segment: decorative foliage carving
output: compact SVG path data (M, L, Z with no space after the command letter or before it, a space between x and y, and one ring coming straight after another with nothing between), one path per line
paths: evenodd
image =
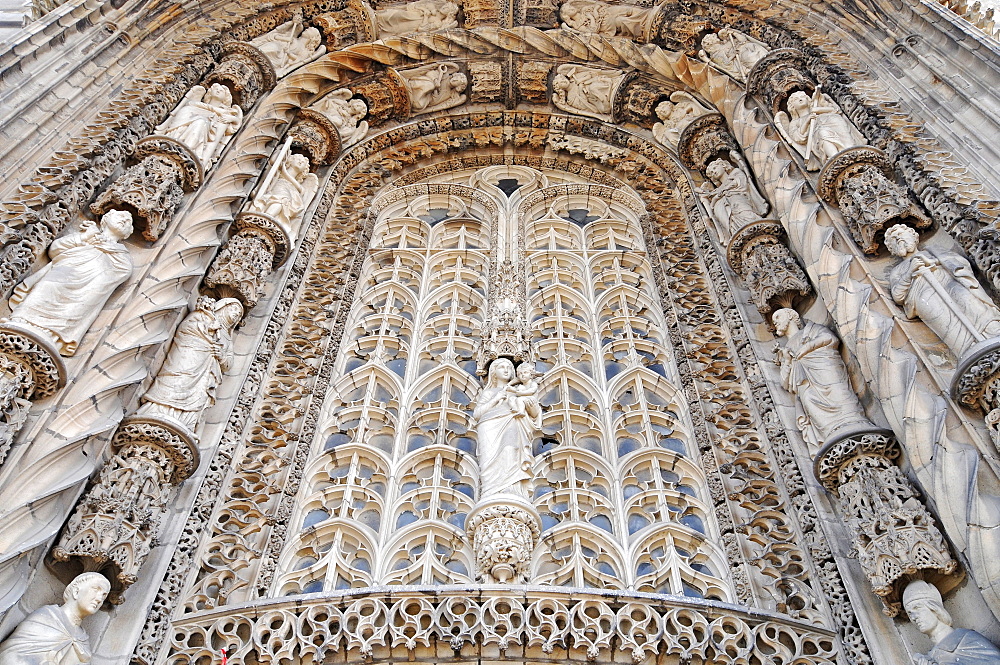
M862 146L846 150L827 163L820 174L818 190L824 201L839 206L847 221L854 239L865 253L872 254L879 252L878 234L892 224L903 223L918 229L926 229L933 223L910 199L906 190L892 181L894 174L888 158L884 152L875 148Z
M495 497L489 501L479 503L466 517L466 530L475 552L477 568L482 581L488 584L523 583L529 581L529 568L533 549L539 538L541 522L537 512L530 504L515 497Z
M489 311L480 331L480 338L477 348L477 373L484 376L490 362L501 357L511 358L516 362L528 361L533 357L530 336L530 330L525 313L525 285L521 267L507 260L496 266L496 273L492 276L489 293Z
M779 48L770 52L756 63L747 76L746 88L748 96L760 96L770 107L773 114L780 111L791 94L797 91L804 91L812 95L816 85L809 72L806 55L802 51L792 48Z
M219 253L206 275L205 286L220 297L235 297L242 302L246 311L253 308L263 293L267 277L285 261L289 248L289 239L283 228L268 216L251 212L243 212L238 215L235 223L236 231Z
M313 168L331 164L340 153L342 144L340 131L336 125L322 113L308 109L304 109L299 111L293 124L288 131L292 147L305 154Z
M779 222L772 220L762 220L744 227L734 235L727 248L727 256L730 266L744 282L756 307L766 319L769 312L786 307L791 307L797 298L809 296L813 292L806 276L789 249L784 229Z
M249 43L238 41L223 42L218 65L205 78L204 85L209 86L215 83L221 83L230 89L236 102L246 112L253 106L262 94L273 88L277 80L275 69L266 55L255 46Z

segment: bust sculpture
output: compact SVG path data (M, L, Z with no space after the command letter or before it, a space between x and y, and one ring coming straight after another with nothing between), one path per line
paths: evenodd
M46 334L65 357L74 355L81 339L100 313L114 290L132 275L133 264L129 251L121 242L133 232L131 213L112 209L103 215L99 227L90 220L83 222L80 229L53 241L48 252L51 262L16 286L9 302L12 308L9 319L13 322L25 324Z
M466 98L465 92L468 85L468 78L455 63L440 63L399 72L408 90L412 114L419 114L451 108L465 102Z
M99 573L89 572L77 576L66 588L63 595L64 602L62 606L52 605L44 606L33 612L20 622L13 632L0 646L0 665L82 665L91 661L89 636L81 626L81 621L99 610L111 588L108 580Z
M221 83L215 83L207 90L202 86L194 86L179 106L173 111L168 119L156 129L157 133L179 141L189 148L206 167L210 165L228 138L236 132L243 119L242 109L233 103L231 91Z
M312 200L319 186L318 177L309 171L310 163L306 156L294 153L286 153L284 157L279 159L268 175L262 191L257 194L249 207L250 211L268 215L282 226L292 240L296 236L298 223Z
M303 28L303 19L301 13L297 13L292 20L284 23L269 32L255 38L250 42L267 56L279 78L325 53L326 49L322 44L322 34L314 27Z
M498 358L490 366L486 383L476 400L473 416L476 426L480 472L480 502L496 494L511 494L526 499L530 498L532 476L531 471L532 457L531 446L535 433L541 428L541 409L537 397L538 385L532 363L524 362L519 365L515 374L513 363L505 358Z
M755 64L770 51L767 45L741 32L724 26L718 33L709 33L702 39L702 49L698 55L701 59L714 65L726 73L740 81L744 82Z
M655 139L662 144L676 147L679 142L681 133L692 121L712 111L700 103L688 93L681 91L676 91L670 95L670 101L662 101L655 107L655 112L660 121L654 124L652 130Z
M552 101L555 106L564 111L611 121L613 110L613 98L618 86L625 76L621 72L605 70L573 64L559 65L552 81Z
M759 193L742 166L742 161L738 153L734 151L730 155L739 167L723 159L715 159L705 168L709 182L704 183L698 190L721 234L727 240L740 229L748 224L761 220L769 209L769 205Z
M786 346L776 349L783 387L798 398L806 418L800 425L812 425L823 442L837 431L850 426L874 427L865 414L851 383L844 363L839 351L839 339L827 327L811 321L802 323L797 311L784 307L771 315L777 336L786 338Z
M916 665L995 665L1000 662L1000 650L982 635L974 630L952 628L952 616L944 608L940 593L936 587L922 580L917 580L909 583L904 590L902 602L905 611L911 622L934 642L933 648L925 655L918 655L915 659Z
M819 170L831 157L848 148L863 145L865 141L832 99L817 87L813 97L802 91L795 92L786 100L787 112L779 111L775 116L775 123L785 138L806 161L807 170Z
M459 8L454 2L434 0L417 0L406 4L379 9L375 13L379 38L395 35L402 35L420 32L432 32L459 27L457 16Z
M222 379L222 374L230 368L233 358L232 332L241 319L244 311L242 304L237 299L225 298L217 301L204 297L198 299L197 307L179 326L167 356L152 386L142 398L143 403L138 415L166 417L182 424L193 432L198 424L201 413L215 402L215 391Z
M369 123L363 120L368 112L368 108L363 99L353 98L353 92L346 88L331 92L310 107L325 115L336 127L341 140L342 147L347 147L356 143L365 137L369 128Z
M981 287L966 259L954 252L933 253L918 250L919 236L915 230L905 225L897 224L886 230L884 242L890 253L903 260L890 271L889 281L892 298L902 306L907 317L912 319L919 318L960 358L975 343L1000 335L1000 311Z
M626 4L622 5L614 5L598 0L569 0L560 7L560 15L564 22L564 28L588 34L596 34L608 37L621 36L641 41L645 39L648 27L655 15L659 11L659 7L645 8Z

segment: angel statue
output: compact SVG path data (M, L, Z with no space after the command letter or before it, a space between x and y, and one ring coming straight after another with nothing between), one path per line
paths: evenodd
M745 82L754 65L769 52L769 46L739 31L726 27L715 33L707 34L702 41L702 49L699 53L699 58L717 67L734 78L741 82Z
M398 72L404 81L410 97L411 113L418 114L447 109L464 103L466 99L465 91L468 85L468 78L455 63L437 63L426 66Z
M309 159L302 155L286 152L290 146L286 143L284 154L276 161L248 210L269 216L282 226L292 242L297 235L297 227L306 209L314 197L319 185L318 177L309 170Z
M357 98L352 99L354 93L349 89L344 88L330 93L312 105L312 109L320 112L326 117L337 127L343 148L353 145L365 137L369 128L368 122L363 120L368 112L368 108L364 100Z
M775 115L775 122L782 135L806 161L806 169L812 171L819 170L828 160L838 153L848 148L867 144L834 101L817 87L811 99L804 91L797 91L789 97L786 104L788 112L780 111Z
M727 240L744 226L760 220L767 214L769 206L751 181L741 156L735 151L731 151L730 156L736 165L722 159L715 159L708 166L705 172L709 180L697 189L710 212L720 233Z
M376 11L376 22L379 38L422 32L433 32L455 28L459 26L458 18L459 6L447 0L417 0L401 5L390 6Z
M206 168L210 166L228 139L236 132L243 120L243 113L241 108L233 103L232 94L226 86L215 82L208 90L203 86L193 86L182 102L156 130L157 133L179 141L189 148Z
M656 115L661 121L654 124L652 131L654 138L662 144L676 147L679 142L681 133L692 121L701 116L713 112L688 93L681 91L676 91L670 95L670 101L662 101L655 108Z
M250 42L268 57L279 79L293 70L315 59L326 52L320 31L313 27L303 28L303 18L301 12L295 12L292 21L285 22L269 32L255 38Z
M552 81L552 101L555 106L564 111L580 115L593 117L607 121L612 121L614 96L625 75L619 72L572 64L559 65Z

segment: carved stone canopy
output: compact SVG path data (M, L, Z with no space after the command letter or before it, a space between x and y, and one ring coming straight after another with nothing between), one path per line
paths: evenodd
M227 242L216 258L209 270L204 285L219 297L236 297L244 306L244 316L256 304L263 293L267 277L287 259L290 247L290 240L283 227L268 215L254 212L242 212L236 217L235 226L236 232Z
M878 235L888 226L899 222L919 230L930 227L932 222L910 199L906 189L894 182L895 174L888 156L877 148L861 146L845 150L834 156L824 167L819 176L818 191L821 198L828 203L839 206L849 226L854 239L865 253L873 254L879 251Z
M352 45L356 43L365 43L375 41L376 35L374 12L363 0L348 0L345 9L316 16L311 19L312 23L322 31L328 51Z
M744 282L755 305L771 326L769 312L785 307L792 307L796 300L809 296L812 292L812 288L806 276L787 246L787 237L781 223L774 220L762 220L742 228L734 235L727 248L727 258L731 267Z
M233 100L246 112L253 106L263 93L273 88L277 81L274 68L267 56L256 47L249 43L237 41L229 41L222 45L219 62L211 73L205 78L204 85L209 88L213 83L220 83L228 87L233 95Z
M337 127L321 113L308 109L302 109L298 113L294 122L289 130L289 135L292 139L292 147L303 153L308 157L313 168L331 164L341 152L341 139Z
M0 354L12 359L27 367L30 373L31 385L23 390L22 398L38 400L51 396L65 384L66 369L58 350L45 337L30 329L10 322L0 325Z
M959 403L970 408L979 408L986 412L1000 407L1000 339L988 339L973 346L959 361L955 371L952 386L952 394Z
M759 96L770 106L772 113L778 112L788 97L794 92L801 90L811 95L815 88L815 82L810 75L805 54L797 49L785 48L774 50L756 63L748 75L746 87L748 96Z
M738 151L739 147L729 130L723 115L718 113L711 113L697 118L687 125L681 133L678 145L678 154L683 164L688 167L704 173L707 166L712 160L718 157L729 160L728 155L730 151Z
M353 82L348 86L355 96L362 98L368 107L368 113L367 120L372 127L377 126L392 118L404 119L410 116L410 104L409 95L402 77L391 68L387 68L384 72L377 73L372 77Z

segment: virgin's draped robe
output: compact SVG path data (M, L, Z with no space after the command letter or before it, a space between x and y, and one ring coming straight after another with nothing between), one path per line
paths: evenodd
M526 499L530 498L531 468L532 457L531 444L534 434L540 427L541 411L535 396L523 397L509 396L481 415L476 426L480 472L480 500L502 493L515 494ZM485 404L508 389L504 386L484 388L477 402Z
M21 622L10 636L0 646L0 665L80 665L91 662L91 651L88 635L82 627L74 626L60 607L56 605L44 606L33 612Z

